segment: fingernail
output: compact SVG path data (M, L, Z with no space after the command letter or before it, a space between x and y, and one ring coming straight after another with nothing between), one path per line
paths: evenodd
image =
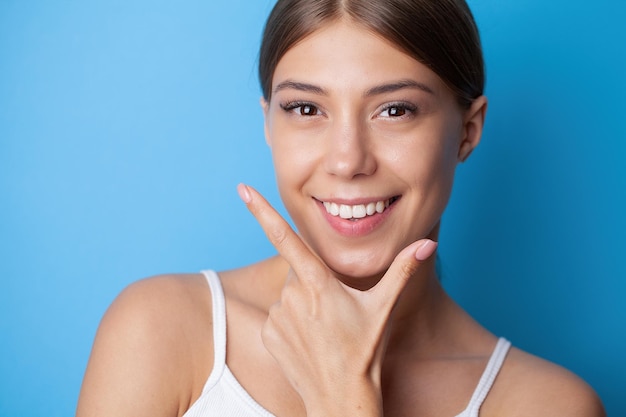
M241 183L237 185L237 190L240 197L246 204L250 202L252 198L249 189L245 184Z
M418 248L415 253L415 258L419 261L424 261L432 255L436 249L438 245L437 243L427 238Z

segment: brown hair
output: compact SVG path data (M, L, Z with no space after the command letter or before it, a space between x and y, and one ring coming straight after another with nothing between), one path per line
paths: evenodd
M260 51L259 66L259 76L263 94L266 100L270 99L274 71L280 59L295 44L327 23L346 16L388 40L435 72L452 89L462 107L468 107L474 99L483 94L485 79L484 64L478 31L473 17L465 0L278 0L266 23Z

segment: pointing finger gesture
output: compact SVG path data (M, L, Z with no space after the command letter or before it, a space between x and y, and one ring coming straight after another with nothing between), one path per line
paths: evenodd
M418 270L421 262L433 255L437 244L427 239L414 242L398 254L379 283L369 290L360 291L343 284L314 252L306 245L289 225L260 194L250 187L239 184L238 189L240 196L263 229L271 243L291 267L279 301L272 306L262 332L263 342L304 402L308 415L356 415L355 410L367 411L367 415L381 415L380 373L386 333L389 328L389 319L394 306L405 285Z

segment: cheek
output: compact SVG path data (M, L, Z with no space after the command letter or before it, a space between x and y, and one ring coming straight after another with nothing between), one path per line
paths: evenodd
M289 198L290 193L296 192L301 189L313 172L318 163L318 158L315 147L310 146L310 141L282 126L274 125L269 131L270 144L276 180L279 192L284 203L287 209L291 212L292 205L296 199Z
M271 151L276 178L280 187L289 184L295 184L304 180L311 164L306 152L302 149L292 144L286 143L280 137L272 143Z
M456 129L446 129L442 126L438 126L438 129L432 129L432 134L422 137L422 140L402 155L398 165L407 173L405 177L412 187L417 191L416 196L420 201L419 205L425 210L433 215L441 214L445 208L451 193L457 161L459 134Z
M439 127L439 136L432 142L433 152L436 156L433 160L433 171L437 171L443 181L451 182L458 162L458 155L462 131L461 124L461 120L456 118L452 118L443 123Z
M452 191L455 173L458 160L458 149L459 135L455 132L450 132L442 141L435 164L432 168L432 178L431 180L436 191L435 194L437 209L441 216L448 203Z
M406 171L414 173L414 182L419 183L425 182L427 184L445 182L449 182L453 178L456 165L456 160L457 150L455 145L456 141L456 137L452 135L445 136L440 134L436 134L412 147L410 150L404 149L398 153L398 163L402 165Z

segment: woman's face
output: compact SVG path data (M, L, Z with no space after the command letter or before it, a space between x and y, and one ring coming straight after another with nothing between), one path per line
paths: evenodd
M282 57L275 70L272 85L272 97L269 103L263 102L266 119L266 137L272 152L280 195L302 238L343 280L356 286L371 285L381 276L401 249L423 237L436 238L437 226L450 194L456 165L460 159L464 159L478 143L485 106L484 101L478 116L470 117L475 110L462 111L452 93L435 73L382 38L352 23L342 20L323 27L295 45Z

